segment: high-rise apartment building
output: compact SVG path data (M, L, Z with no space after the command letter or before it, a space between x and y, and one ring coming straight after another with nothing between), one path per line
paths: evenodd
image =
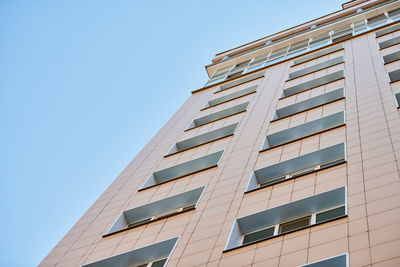
M398 107L400 103L400 1L382 0L354 0L344 4L341 10L216 55L211 64L206 66L210 79L204 87L193 91L188 100L107 189L42 262L39 266L83 266L87 267L116 266L323 266L400 266L400 120Z

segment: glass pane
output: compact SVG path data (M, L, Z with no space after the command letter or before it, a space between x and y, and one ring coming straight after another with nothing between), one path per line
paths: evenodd
M396 9L394 10L393 10L389 12L388 13L390 18L394 21L396 21L400 19L400 9Z
M350 33L352 33L353 29L352 29L351 25L345 25L347 26L337 29L335 29L332 38L336 38L347 34Z
M272 52L269 58L269 62L270 61L277 58L282 57L285 55L288 47L284 47L284 48L279 49Z
M279 233L281 233L281 234L296 230L310 225L310 221L311 217L310 215L299 219L284 223L280 225Z
M266 65L270 65L280 61L284 60L284 57L282 56L274 59L272 59L270 58L266 64Z
M269 228L265 229L259 231L248 234L244 236L243 244L247 244L252 242L260 240L273 236L274 232L274 227Z
M127 224L126 228L130 228L141 225L145 224L149 222L151 222L151 218L152 217L148 218L138 221L129 223L130 224Z
M398 16L392 17L393 22L395 22L399 20L400 20L400 15L396 15Z
M278 183L282 181L286 180L286 176L282 176L284 177L281 177L270 179L264 182L260 183L260 187L263 188L261 187L266 187L270 185Z
M214 78L220 76L222 76L229 72L232 67L232 64L231 66L221 69L214 73L215 74L211 77Z
M264 66L264 62L262 63L257 65L253 65L248 68L246 72L247 73L252 71L263 67Z
M364 20L354 23L354 30L355 34L359 34L366 31L367 29L366 21Z
M205 86L209 86L210 85L215 84L223 80L224 80L225 77L221 77L223 78L219 78L215 80L212 80L206 83Z
M234 69L241 68L247 66L250 61L249 59L248 61L247 61L240 63L237 64Z
M390 81L391 82L395 82L400 80L400 70L396 70L388 73Z
M380 23L384 20L387 20L387 17L383 14L376 16L368 19L368 23L369 25L371 24L375 24Z
M370 26L372 28L376 28L380 26L385 25L387 22L387 17L383 14L376 16L372 18L368 19L368 26Z
M316 223L318 223L330 220L341 216L345 215L345 206L343 206L341 207L335 208L330 210L319 213L316 216Z
M307 48L308 44L308 40L304 40L304 41L299 42L291 45L290 50L289 48L289 53L294 51L301 50Z
M168 259L162 259L157 261L156 261L152 263L151 267L163 267L167 260Z
M301 266L303 267L348 267L347 260L348 262L347 255L348 254L345 254L338 256L323 260L322 260Z
M329 34L328 32L323 34L312 38L311 43L310 41L310 46L321 42L328 42L330 38Z
M310 46L310 50L314 50L327 45L329 44L329 41L323 41L325 42L318 43L311 45Z
M236 64L236 65L231 71L229 76L228 74L228 78L232 78L232 75L233 74L239 73L241 74L246 67L250 61L249 59L248 61ZM239 75L237 75L233 76L233 77L237 77Z
M249 67L255 65L256 65L260 63L265 62L267 59L268 55L265 55L257 57L250 63Z
M306 48L299 50L289 53L288 54L286 58L289 58L294 57L301 54L306 52Z
M395 98L397 107L400 107L399 102L400 104L400 93L396 93L398 94L395 94Z
M389 54L383 57L384 61L385 64L390 63L395 61L400 60L400 51L396 51L398 52L395 52L391 54Z
M233 73L227 76L227 79L236 78L234 77L239 77L242 73L244 71L238 71L240 72Z
M215 79L220 78L226 75L229 71L228 69L227 71L221 72L218 73L218 72L214 74L214 75L210 78L214 80Z
M332 43L336 43L344 41L351 38L353 35L351 31L350 33L343 35L333 38L332 39Z

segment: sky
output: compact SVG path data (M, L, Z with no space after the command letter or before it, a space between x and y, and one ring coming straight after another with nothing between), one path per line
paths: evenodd
M37 266L41 261L144 146L178 109L189 96L191 91L202 87L208 79L204 68L216 53L224 51L338 10L345 1L297 0L202 1L188 0L177 1L79 0L0 0L0 241L0 266Z

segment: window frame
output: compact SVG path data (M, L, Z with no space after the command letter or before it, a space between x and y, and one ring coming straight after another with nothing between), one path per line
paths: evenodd
M326 223L348 217L347 185L341 187L328 191L305 198L276 207L272 208L243 217L235 219L228 239L223 252L227 252L274 238ZM243 245L244 235L265 229L273 226L277 227L279 224L309 215L320 213L332 209L334 209L341 206L345 206L345 210L344 214L319 223L313 221L307 226L280 234L279 232L275 235L244 244Z

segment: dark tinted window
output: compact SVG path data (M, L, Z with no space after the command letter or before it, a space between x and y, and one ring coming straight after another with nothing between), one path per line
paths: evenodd
M318 223L326 221L340 217L345 215L345 207L343 206L341 207L335 208L330 210L319 213L316 216L316 223Z
M260 240L273 236L274 232L274 227L272 227L270 228L264 229L259 231L248 234L244 236L243 244L245 244Z

